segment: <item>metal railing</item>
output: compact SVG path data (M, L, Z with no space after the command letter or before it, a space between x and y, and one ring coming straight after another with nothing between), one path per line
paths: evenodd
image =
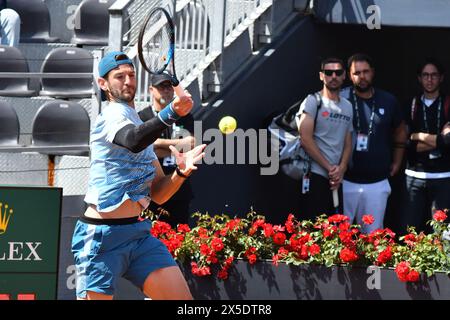
M142 21L155 6L162 6L168 9L173 14L176 27L176 71L182 85L186 87L196 79L203 81L202 73L216 60L213 74L208 81L221 85L224 80L222 78L221 63L216 61L221 55L226 47L232 43L243 31L247 30L264 11L272 5L273 0L164 0L159 1L131 0L118 0L110 9L110 40L108 50L118 50L123 49L135 62L138 79L136 98L137 102L150 102L150 97L148 90L148 74L141 68L137 58L137 37ZM123 19L132 19L131 29L121 37L116 36L122 32ZM122 49L122 40L128 38L128 42Z

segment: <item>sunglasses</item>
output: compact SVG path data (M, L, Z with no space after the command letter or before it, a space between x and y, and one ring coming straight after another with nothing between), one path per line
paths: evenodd
M344 72L344 70L342 69L337 69L335 70L322 70L323 73L327 76L332 76L334 72L336 75L337 76L341 76Z

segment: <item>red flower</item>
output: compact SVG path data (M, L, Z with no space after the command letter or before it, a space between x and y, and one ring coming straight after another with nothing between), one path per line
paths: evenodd
M358 260L359 257L358 256L355 251L351 250L350 249L345 247L340 252L340 259L344 262L352 262Z
M417 282L419 279L420 274L415 270L413 269L408 273L407 278L407 280L410 282Z
M257 219L253 224L253 228L254 226L257 230L258 227L263 227L264 223L265 225L265 220L263 219Z
M233 262L234 261L234 257L232 256L228 257L225 261L225 267L229 268Z
M274 225L273 228L274 231L277 232L283 232L285 231L285 227L284 227L280 225Z
M339 230L341 231L345 231L349 230L351 225L349 225L351 224L347 221L344 222L339 225Z
M227 227L232 231L234 231L237 227L238 229L239 224L241 220L238 218L236 218L227 222L226 227Z
M151 232L152 236L157 237L158 237L165 234L169 231L171 230L171 226L167 223L162 221L156 221L153 225L151 229Z
M395 271L399 280L403 282L407 282L408 280L408 275L410 270L410 266L409 262L405 261L402 261L396 266Z
M413 246L415 245L417 240L414 234L409 234L405 236L403 240L407 245L412 247Z
M304 244L301 248L300 253L300 257L303 261L304 260L308 259L309 249L309 247L305 245Z
M200 254L204 256L208 256L210 254L211 250L207 244L201 244L200 249Z
M267 238L271 237L274 232L273 230L273 226L271 224L267 223L265 223L264 226L264 233Z
M289 252L286 248L282 247L281 246L278 250L278 254L281 256L286 256Z
M273 235L273 239L274 243L281 246L285 244L286 239L286 235L284 233L278 232Z
M278 254L275 254L272 258L272 264L276 266L278 266L278 262L279 258L280 258Z
M297 251L297 248L300 244L299 240L297 238L298 235L294 234L296 235L292 235L289 240L290 246L292 250Z
M224 245L221 239L219 238L213 238L211 242L211 246L214 251L218 252L224 249Z
M228 271L225 269L221 269L218 273L217 275L219 279L226 280L228 277Z
M294 233L295 231L294 224L292 220L294 219L294 215L293 214L289 214L286 222L285 223L286 229L288 233Z
M204 267L198 267L197 263L193 262L191 262L191 272L195 275L200 276L204 276L209 275L211 274L210 269L210 268L206 266Z
M311 257L312 256L313 256L320 253L321 250L319 245L315 244L312 244L309 249Z
M252 264L256 263L257 257L255 254L250 254L248 257L250 265L251 264Z
M374 215L363 215L362 220L365 223L363 224L369 225L373 224L375 220L373 216Z
M210 236L208 236L208 231L204 228L200 227L198 230L198 234L200 238L205 239L206 239Z
M389 245L387 248L380 253L378 257L376 262L379 264L384 264L388 262L392 257L392 249Z
M328 228L323 231L323 235L325 239L331 237L332 235L331 229L329 228Z
M442 221L446 220L447 216L445 212L441 210L438 210L434 213L433 218L433 219L439 222L444 222Z
M340 223L344 221L349 220L349 218L347 216L339 214L336 214L329 217L328 216L328 221L331 223Z
M395 269L396 274L400 281L405 282L417 282L419 279L420 274L415 270L411 268L409 262L405 261L399 263Z
M229 227L225 226L227 227L224 227L224 228L220 230L220 235L224 237L224 235L225 237L228 231L229 231Z
M342 231L339 235L340 240L346 245L352 243L352 239L353 233L348 231Z
M191 231L191 230L187 224L179 224L177 228L178 232L182 233L186 233Z
M209 256L208 256L206 260L208 263L212 263L214 264L218 262L218 259L215 252L213 251L212 251Z

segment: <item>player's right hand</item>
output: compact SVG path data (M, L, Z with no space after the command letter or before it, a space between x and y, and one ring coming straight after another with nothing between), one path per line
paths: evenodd
M192 110L193 104L192 96L186 91L185 90L185 95L181 97L175 96L175 98L173 102L173 108L176 113L180 116L185 116Z

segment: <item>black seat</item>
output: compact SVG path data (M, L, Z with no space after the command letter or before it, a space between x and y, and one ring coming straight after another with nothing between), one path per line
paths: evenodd
M108 44L109 30L109 7L117 0L83 0L78 7L75 13L75 21L74 36L71 41L73 43L79 45L98 45L102 46ZM123 32L127 32L130 27L130 22L127 18L123 26Z
M45 147L52 147L85 146L87 149L89 145L90 125L90 120L87 111L78 103L71 101L53 100L43 104L37 112L33 120L32 129L32 146ZM62 151L55 151L47 152L43 151L40 153L46 153L54 155L88 155L88 151L73 150L66 150Z
M50 16L48 8L44 1L40 0L7 0L8 7L16 11L20 15L21 23L20 42L29 43L46 43L59 41L59 38L50 36L50 29L51 25L50 20Z
M17 114L15 110L11 105L4 101L0 101L0 146L17 146L18 144L20 132L20 126Z
M41 72L44 73L93 73L93 57L89 51L81 48L72 47L70 48L55 48L47 55L42 65ZM46 96L50 96L58 98L87 98L92 96L93 90L93 78L44 78L41 79L41 88L40 95Z
M0 45L0 72L21 72L25 73L29 72L28 64L25 58L19 49L12 47ZM21 78L4 78L0 77L0 96L12 96L19 97L30 96L35 95L35 91L29 89L29 79L25 77Z

